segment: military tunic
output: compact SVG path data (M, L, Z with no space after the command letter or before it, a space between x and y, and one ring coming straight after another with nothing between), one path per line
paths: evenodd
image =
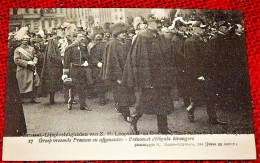
M29 93L35 90L35 87L39 85L40 80L36 69L28 64L29 61L33 61L37 63L38 58L33 47L29 46L23 46L23 45L15 49L14 56L14 62L17 66L17 68L16 77L18 82L20 93ZM25 55L20 51L23 50L27 52Z

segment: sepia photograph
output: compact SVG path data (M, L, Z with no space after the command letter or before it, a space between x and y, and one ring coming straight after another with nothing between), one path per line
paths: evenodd
M120 8L10 8L8 43L8 56L6 84L6 97L4 137L12 137L41 134L84 133L96 135L101 134L106 135L124 135L161 134L165 135L192 134L253 134L253 126L245 41L245 37L242 11L236 10L205 10L183 9L142 9Z

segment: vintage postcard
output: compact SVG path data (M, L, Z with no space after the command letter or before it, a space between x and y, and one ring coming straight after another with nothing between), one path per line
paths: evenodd
M10 10L9 25L6 86L6 103L4 119L3 160L8 161L64 160L251 160L256 159L256 151L252 117L243 17L242 11L233 10L163 9L102 8L14 8Z

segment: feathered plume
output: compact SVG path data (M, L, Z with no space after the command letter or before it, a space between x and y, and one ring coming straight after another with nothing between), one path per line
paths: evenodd
M39 30L39 32L37 34L41 36L43 39L44 35L44 31L43 30Z
M133 23L134 28L137 29L139 24L142 24L143 22L141 18L142 17L135 17Z
M170 17L169 16L169 13L167 11L169 10L161 9L153 9L152 8L151 13L154 14L154 17L160 20L166 18Z
M65 30L66 35L68 35L72 36L76 29L76 25L75 24L67 23L69 22L64 22L62 26L66 29Z
M27 34L29 30L30 29L26 26L27 27L22 27L16 34L15 38L18 40L22 40L25 35L27 35Z

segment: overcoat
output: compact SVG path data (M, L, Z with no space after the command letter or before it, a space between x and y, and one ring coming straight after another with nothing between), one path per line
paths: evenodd
M62 78L61 80L62 72L62 67L63 69L61 54L60 55L60 50L58 47L58 40L54 39L53 40L49 40L47 47L47 51L44 56L43 67L41 74L41 80L40 85L38 90L39 90L38 94L44 96L45 96L50 92L55 92L60 90L61 88L62 90Z
M126 63L123 76L123 84L131 87L150 88L173 87L174 85L173 81L174 81L176 70L174 66L174 59L173 55L168 52L167 53L167 49L164 38L157 33L148 29L140 33L137 36L133 41L129 54L127 57Z
M173 55L167 50L168 48L166 44L165 39L156 32L148 29L140 33L139 33L133 41L130 51L127 57L126 64L124 70L122 84L131 87L136 87L140 88L140 96L138 105L135 110L140 113L150 114L165 115L169 114L173 111L174 107L172 102L171 93L174 83L175 74L174 59Z
M123 42L116 38L112 38L106 45L103 58L103 62L102 73L101 72L102 78L106 84L110 86L113 90L113 94L115 102L120 106L129 106L134 104L136 100L136 98L134 93L134 89L135 88L126 86L117 83L117 80L122 80L123 70L124 72L125 65L130 44L127 44Z
M10 41L8 45L7 67L6 84L5 105L4 132L4 136L8 137L11 136L22 136L27 133L26 124L21 100L21 96L19 90L18 83L16 77L16 66L13 59L13 54L15 49L13 49L15 45L17 45L15 42L11 43Z
M17 68L16 77L18 82L20 93L28 93L34 91L35 86L39 86L39 84L40 80L37 72L36 69L30 69L28 65L29 60L30 61L33 61L37 63L37 56L33 47L29 46L25 47L23 46L17 47L14 53L14 62L17 66ZM18 50L21 48L28 52L28 57L27 57Z

